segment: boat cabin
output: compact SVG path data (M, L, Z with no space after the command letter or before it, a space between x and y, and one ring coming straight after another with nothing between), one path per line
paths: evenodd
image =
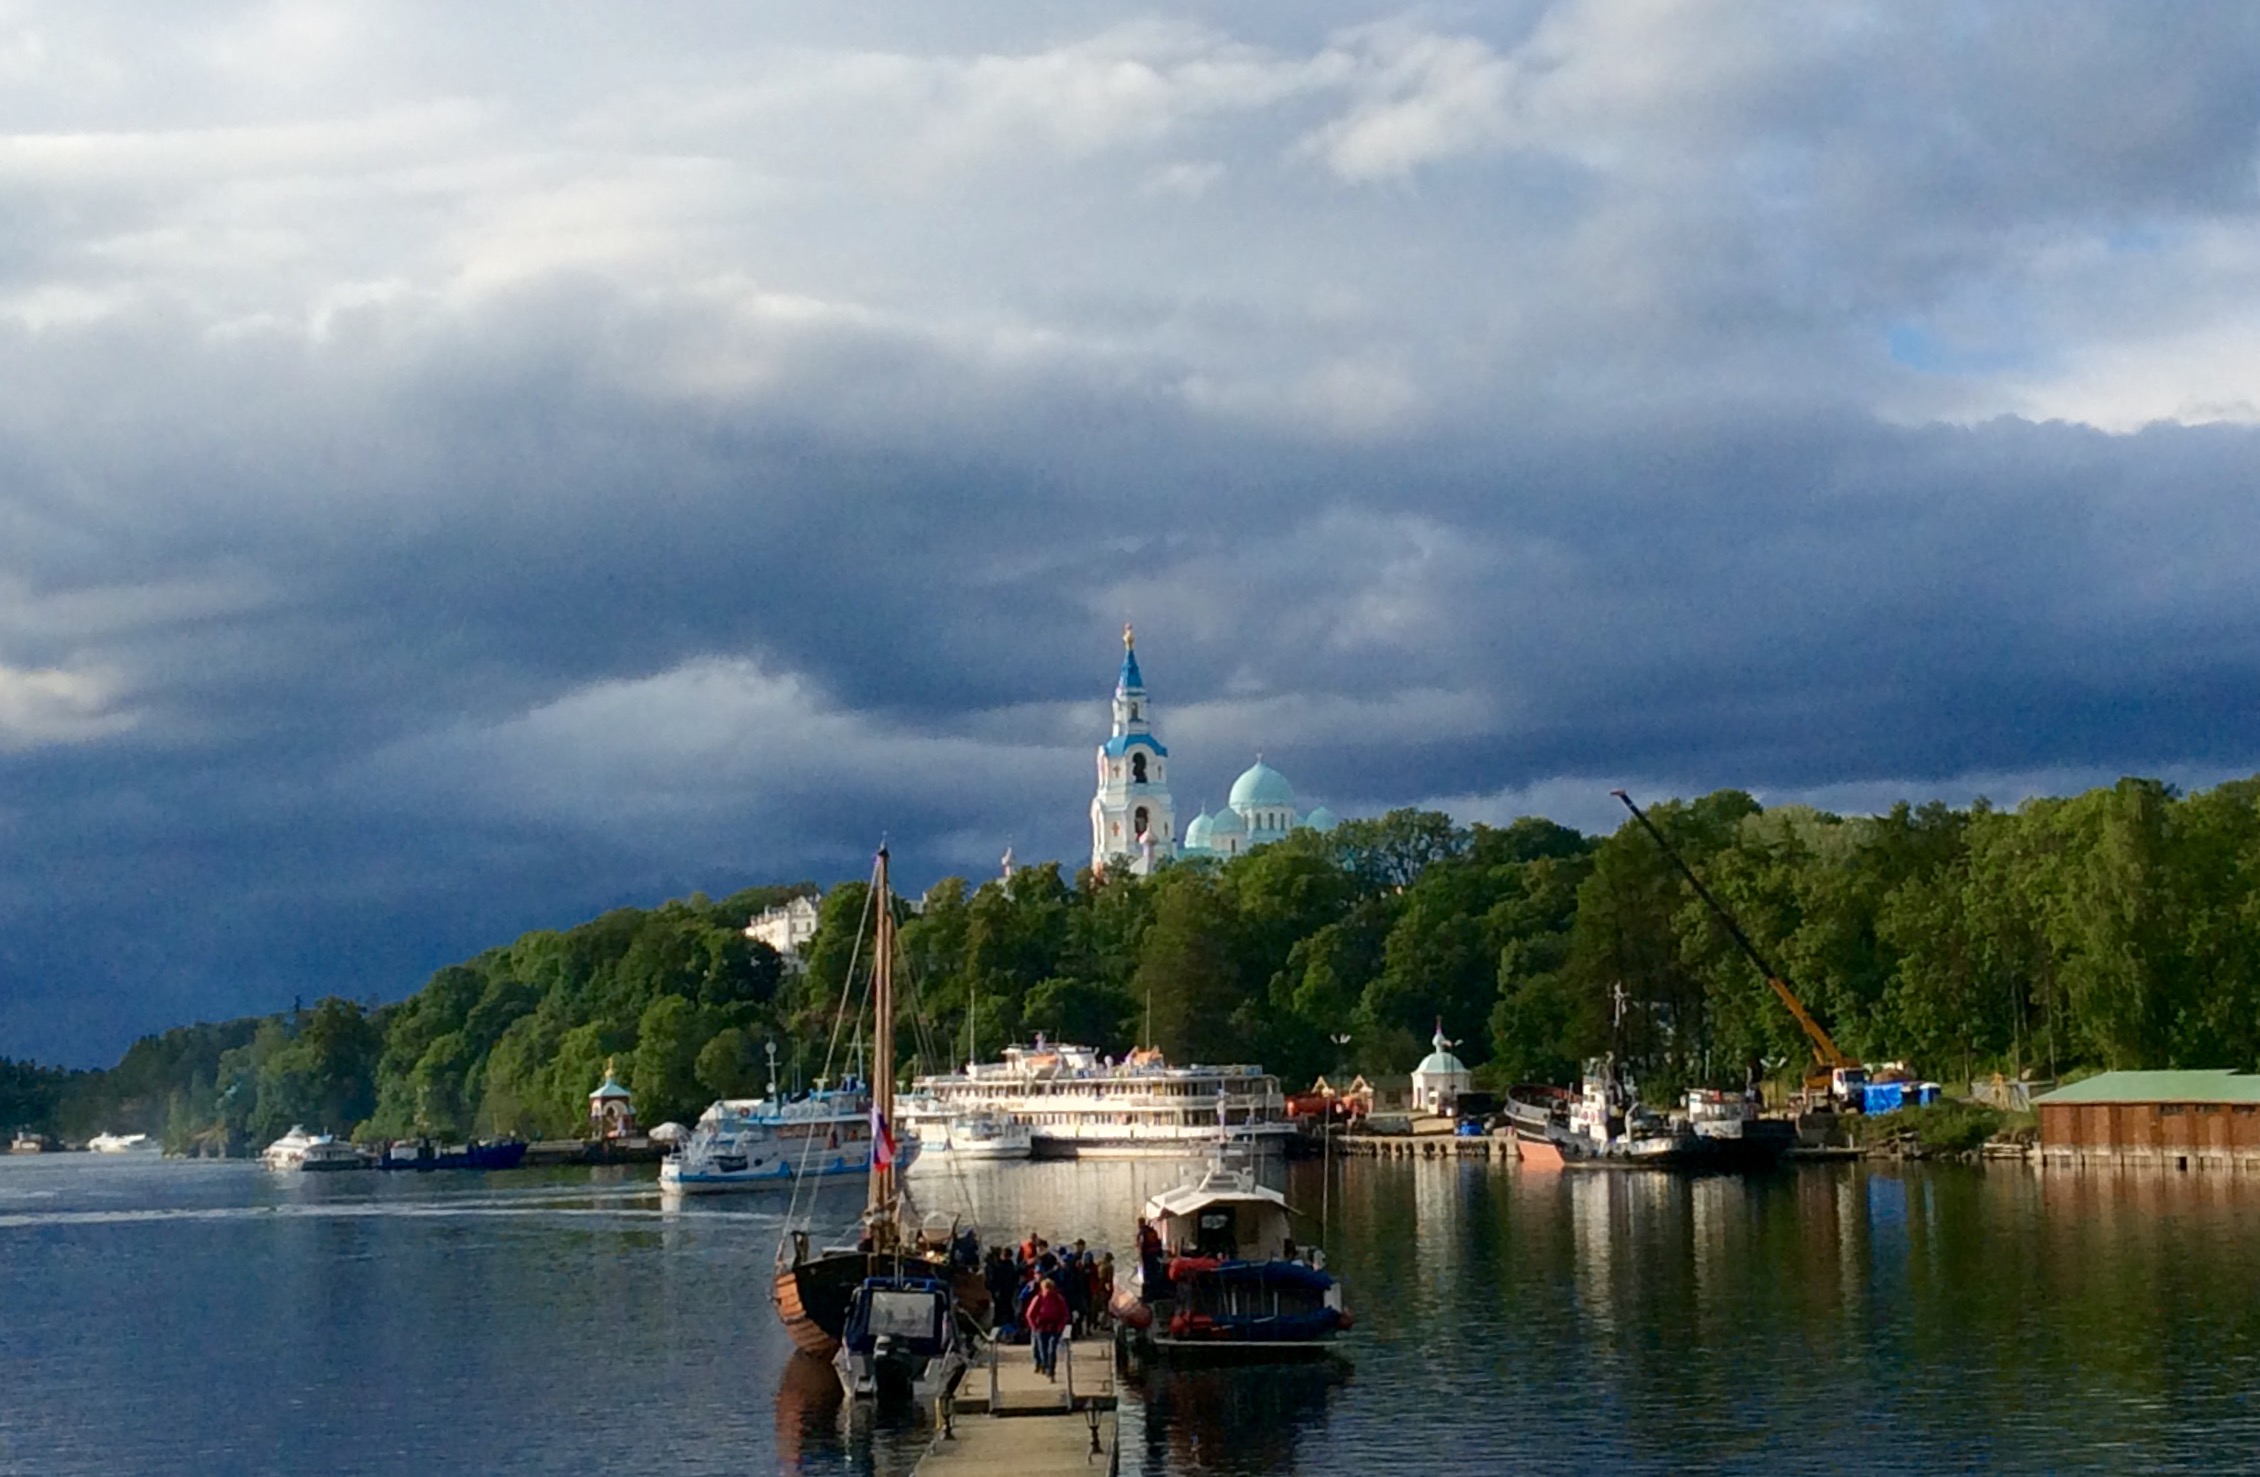
M1196 1186L1178 1187L1149 1199L1144 1212L1168 1254L1228 1260L1266 1260L1292 1257L1290 1213L1283 1195L1256 1184L1245 1172L1224 1171L1222 1176L1213 1171Z

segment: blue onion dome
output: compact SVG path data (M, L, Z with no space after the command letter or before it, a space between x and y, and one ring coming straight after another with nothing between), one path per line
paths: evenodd
M1208 846L1212 832L1212 819L1204 809L1188 824L1183 835L1182 842L1184 849L1200 849Z
M1331 832L1339 823L1339 818L1329 809L1321 804L1303 817L1301 824L1315 831L1322 833Z
M1227 808L1221 810L1211 817L1207 837L1213 841L1231 837L1245 837L1248 832L1248 825L1244 818L1233 809Z
M1257 807L1276 807L1292 809L1294 805L1294 793L1291 785L1284 775L1259 760L1237 778L1230 791L1229 804L1234 809Z

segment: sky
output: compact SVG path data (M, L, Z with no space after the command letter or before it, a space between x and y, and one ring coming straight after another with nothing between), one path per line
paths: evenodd
M1906 798L2018 800L2144 773L2194 787L2259 770L2260 10L2244 5L1579 1L1467 5L718 4L0 4L0 1056L105 1064L141 1033L339 994L377 1002L518 933L703 890L861 876L882 833L907 880L993 875L1000 853L1085 861L1092 754L1130 620L1183 814L1215 804L1256 751L1343 815L1418 804L1497 824L1527 812L1612 829L1614 785L1651 798L1729 788L1856 813Z

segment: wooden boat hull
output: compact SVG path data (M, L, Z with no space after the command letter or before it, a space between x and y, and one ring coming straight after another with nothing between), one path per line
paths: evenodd
M779 1318L798 1350L828 1361L838 1352L854 1294L866 1278L925 1268L950 1279L957 1307L986 1328L991 1305L986 1285L979 1272L945 1271L939 1264L924 1258L849 1251L819 1255L777 1272L772 1295Z

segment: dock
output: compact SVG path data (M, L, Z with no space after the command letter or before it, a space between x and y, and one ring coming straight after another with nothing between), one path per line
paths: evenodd
M915 1470L918 1477L1111 1477L1118 1470L1117 1401L1110 1339L1089 1337L1062 1343L1057 1381L1038 1376L1025 1346L992 1346L988 1357L967 1370L941 1431Z

